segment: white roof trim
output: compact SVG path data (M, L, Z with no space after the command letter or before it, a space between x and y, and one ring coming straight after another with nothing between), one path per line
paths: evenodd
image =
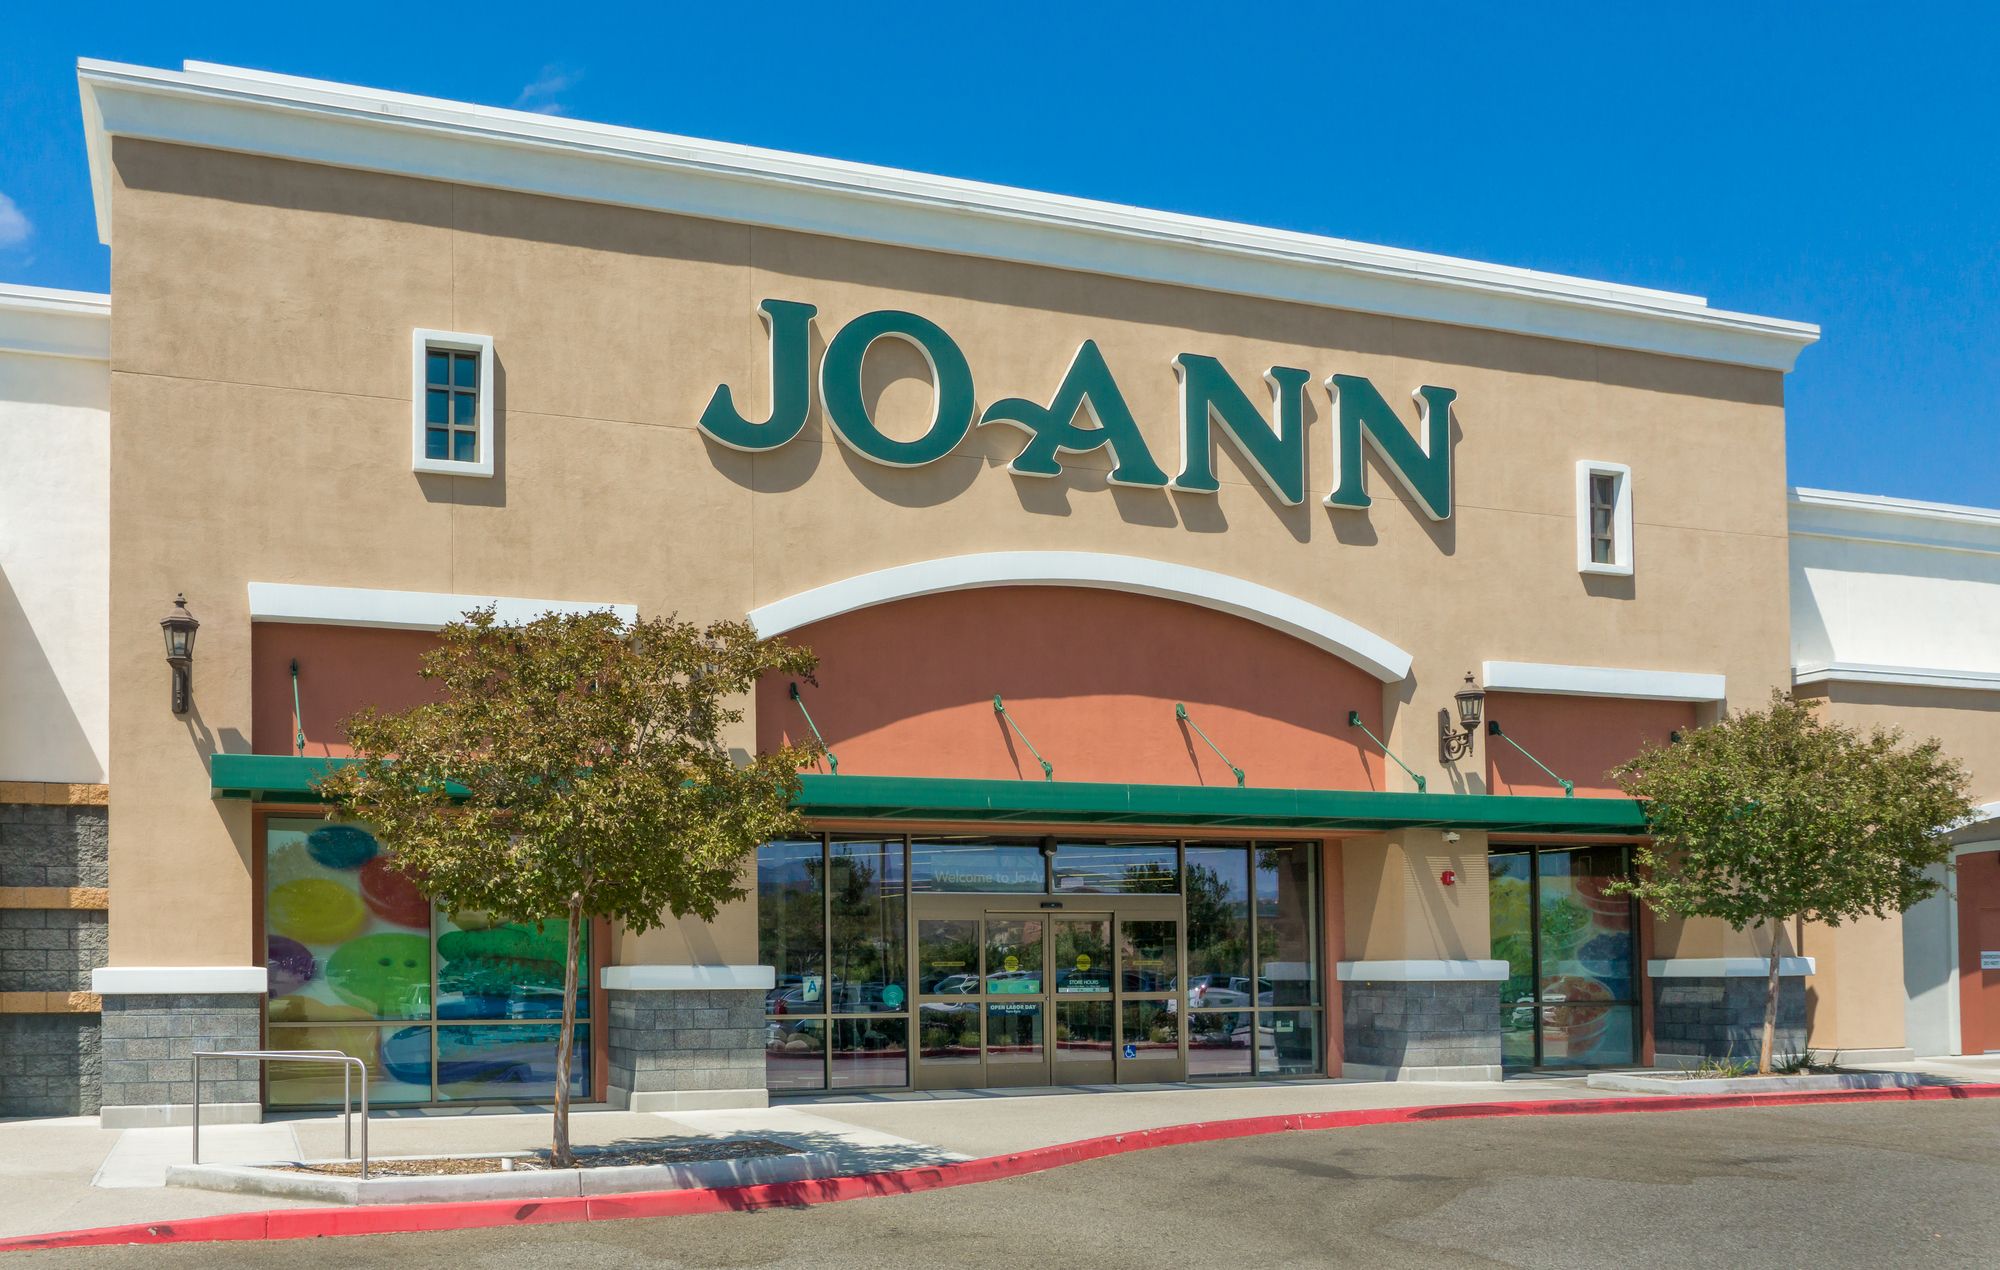
M609 602L550 600L498 596L419 592L255 582L248 583L250 615L253 621L301 624L316 624L411 630L438 630L472 609L495 606L500 622L527 622L550 612L568 614L610 610L627 623L637 618L636 606Z
M110 299L107 295L13 284L0 284L0 352L108 361L110 345Z
M1481 682L1486 690L1633 699L1696 702L1718 702L1726 699L1726 676L1717 674L1485 660L1482 665Z
M1814 325L1711 309L1704 298L931 175L194 62L180 72L83 59L78 70L100 238L109 242L109 136L124 136L641 208L888 244L1763 368L1789 371L1801 349L1819 338Z
M1789 492L1788 526L1792 537L1877 543L1905 547L2000 555L2000 510L1826 490L1797 488Z
M1987 692L2000 691L2000 671L1975 671L1941 668L1912 667L1833 661L1802 662L1794 668L1794 685L1801 686L1832 682L1930 687Z
M826 584L756 608L747 616L760 635L769 637L848 612L901 599L992 586L1070 586L1113 590L1176 600L1242 617L1300 639L1355 664L1383 682L1399 682L1409 674L1412 655L1387 640L1331 612L1285 593L1223 574L1157 560L1089 552L1023 551L965 555L894 567Z

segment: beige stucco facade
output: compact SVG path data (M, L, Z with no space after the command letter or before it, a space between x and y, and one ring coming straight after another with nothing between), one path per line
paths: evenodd
M1787 580L1780 372L650 212L119 138L112 149L115 314L112 351L111 720L115 965L238 965L254 955L250 813L208 798L205 758L244 747L250 713L248 584L254 581L620 601L700 619L741 616L758 605L874 569L981 550L1079 550L1169 560L1249 580L1319 605L1409 650L1412 675L1383 691L1384 740L1441 788L1481 789L1479 764L1439 765L1435 719L1464 672L1492 659L1724 674L1731 701L1754 702L1788 678L1786 615L1768 600ZM1097 340L1160 463L1179 455L1176 353L1216 355L1255 401L1269 365L1368 376L1414 428L1408 393L1424 383L1454 388L1456 513L1444 524L1427 521L1371 455L1369 511L1328 509L1330 431L1323 389L1308 393L1308 499L1285 507L1222 442L1214 496L1105 486L1102 454L1075 456L1063 478L1027 481L1005 471L1021 434L987 426L935 465L891 470L858 458L832 438L817 406L803 436L771 454L747 455L706 441L694 423L718 383L754 418L767 406L768 344L755 307L768 296L818 305L816 348L847 318L877 308L904 308L939 322L967 354L982 405L1007 395L1046 401L1081 340ZM412 474L409 463L410 330L423 327L491 335L499 357L499 473L490 480ZM1631 579L1580 576L1575 563L1574 465L1585 458L1631 465L1638 567ZM155 621L177 591L203 619L191 715L167 712ZM921 429L930 405L921 361L886 345L868 364L885 432ZM646 956L742 957L747 922L646 937ZM1401 940L1480 956L1481 919Z

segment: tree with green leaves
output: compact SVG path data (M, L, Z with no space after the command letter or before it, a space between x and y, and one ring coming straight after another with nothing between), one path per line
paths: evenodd
M1770 1073L1779 994L1783 926L1790 921L1841 923L1901 912L1940 889L1928 870L1951 859L1946 834L1973 812L1963 767L1932 740L1906 745L1900 731L1877 728L1865 733L1818 717L1815 703L1774 692L1770 704L1691 731L1674 743L1649 747L1614 773L1624 790L1644 803L1652 842L1636 851L1637 876L1614 887L1642 899L1659 915L1718 918L1739 932L1754 927L1770 933L1768 984L1758 1062L1759 1074Z
M722 904L742 898L741 866L758 844L802 830L793 806L808 748L787 747L738 763L727 749L723 733L744 716L738 703L766 672L811 677L816 659L805 649L758 637L748 623L724 621L701 627L669 617L624 622L612 613L549 614L522 624L502 623L488 607L446 626L419 672L440 690L436 700L390 715L368 708L343 723L358 760L331 773L317 786L337 815L372 825L395 864L444 910L479 910L523 924L567 921L562 1017L556 1064L553 1157L558 1167L572 1163L568 1121L581 932L591 919L605 918L638 933L688 914L711 921Z

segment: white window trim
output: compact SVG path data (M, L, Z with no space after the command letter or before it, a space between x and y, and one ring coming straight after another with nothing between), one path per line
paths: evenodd
M491 478L494 474L494 343L489 336L417 328L413 333L412 424L412 459L414 472ZM478 414L478 458L472 462L428 458L425 452L426 352L431 349L479 353Z
M1597 460L1581 460L1576 465L1577 566L1580 573L1590 575L1631 576L1634 571L1632 492L1631 468L1627 465ZM1617 493L1613 510L1613 563L1595 563L1591 552L1590 491L1591 478L1597 475L1611 475L1617 478Z

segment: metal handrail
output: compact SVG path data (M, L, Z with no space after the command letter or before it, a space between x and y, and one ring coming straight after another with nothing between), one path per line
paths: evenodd
M281 1050L193 1051L192 1163L200 1164L201 1063L204 1058L216 1058L255 1061L260 1063L288 1061L314 1063L339 1063L343 1069L343 1108L346 1158L354 1158L353 1107L353 1074L356 1068L361 1072L361 1126L360 1177L365 1181L369 1176L369 1162L367 1142L368 1120L367 1070L365 1061L337 1050Z

